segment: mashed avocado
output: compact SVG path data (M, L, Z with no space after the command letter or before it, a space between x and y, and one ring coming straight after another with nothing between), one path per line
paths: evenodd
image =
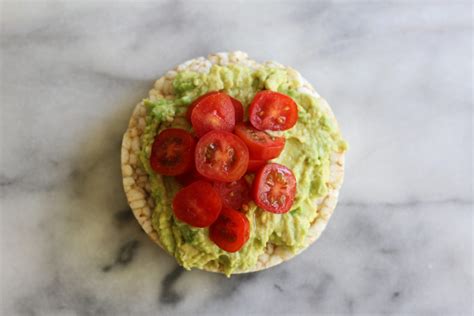
M208 74L193 72L180 72L173 81L175 99L144 100L147 107L147 126L142 141L141 161L150 178L152 194L156 204L152 219L155 230L159 232L160 241L167 251L186 269L222 266L227 276L237 269L247 269L253 267L268 241L296 252L304 246L304 240L311 223L317 216L315 209L316 200L327 193L326 183L329 175L330 153L336 151L341 152L346 149L346 145L339 132L320 105L321 100L297 91L300 84L293 74L284 69L265 67L254 69L241 66L222 66L214 65ZM247 214L251 228L249 240L239 252L229 253L222 250L208 239L208 228L195 228L177 220L174 216L171 205L172 199L180 187L173 177L163 177L154 173L149 164L150 148L156 134L169 127L177 127L190 130L191 126L184 117L188 105L199 96L209 91L222 90L241 101L245 110L255 94L262 89L274 90L291 96L298 104L299 118L297 124L291 129L282 133L286 138L286 146L279 158L272 160L287 166L292 170L297 180L297 192L295 201L290 212L283 214L274 214L260 209L251 201Z

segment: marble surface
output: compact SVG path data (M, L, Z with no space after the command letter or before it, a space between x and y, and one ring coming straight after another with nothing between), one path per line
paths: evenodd
M1 91L0 180L1 234L1 315L272 315L336 314L341 315L473 315L472 100L472 7L469 1L346 1L287 1L195 1L144 2L104 1L1 1ZM149 240L132 217L122 191L119 161L120 141L133 105L145 95L155 79L174 65L192 57L238 48L260 61L272 59L299 69L332 105L351 147L347 157L347 172L339 206L321 239L296 259L261 273L226 277L199 271L185 272Z

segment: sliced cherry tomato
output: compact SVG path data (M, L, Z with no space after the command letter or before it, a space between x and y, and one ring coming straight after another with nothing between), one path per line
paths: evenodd
M235 121L236 123L244 121L243 120L244 112L243 107L240 101L232 97L230 97L231 100L234 107L235 115Z
M249 107L249 116L251 124L256 128L260 130L286 130L292 127L296 124L298 117L297 105L289 96L277 92L266 90L256 94Z
M240 101L234 98L229 96L233 105L235 113L235 121L238 122L242 122L243 120L244 112L243 107ZM186 117L191 123L191 115L192 111L198 102L208 95L219 93L218 91L214 91L203 95L199 97L194 101L191 104L188 108L187 112L186 113Z
M250 225L248 219L244 214L229 208L223 207L223 208L218 218L209 228L209 238L220 248L228 252L235 252L241 249L246 242L248 241L250 233Z
M267 164L267 161L265 160L255 160L249 159L249 163L248 165L247 172L256 172L262 167L266 164Z
M176 194L173 200L173 211L176 218L194 227L207 227L217 220L222 208L222 202L218 193L209 182L200 180L202 181L197 181L182 189Z
M192 169L186 173L179 175L175 177L176 179L181 185L186 186L196 181L201 180L208 180L203 177L203 176L199 174L195 168L194 164L192 168Z
M182 174L188 171L192 168L193 164L194 151L196 142L193 136L188 132L182 129L174 128L164 129L159 135L156 135L152 148L150 158L150 164L153 170L158 173L163 175L172 176Z
M253 198L256 204L263 209L273 213L285 213L289 211L294 201L296 190L296 180L292 171L285 166L275 163L269 163L258 171L254 180L252 191Z
M192 110L191 117L191 122L195 132L199 137L212 130L219 130L231 132L235 126L235 111L230 98L228 95L222 92L215 93L211 93L201 98L196 104Z
M231 182L214 182L214 187L222 198L223 206L235 209L240 209L244 203L248 203L250 200L250 189L249 185L246 180L242 176L239 180Z
M215 94L219 92L217 91L211 91L213 92L209 92L201 96L194 100L188 108L187 112L186 113L186 118L187 118L190 123L191 121L191 115L192 111L198 102L204 98L205 97L209 95Z
M269 160L278 157L282 151L284 147L285 143L285 138L272 136L267 133L263 131L260 131L247 124L240 123L235 126L235 134L241 138L245 143L249 150L249 157L254 160Z
M249 157L247 146L241 139L232 133L221 131L211 131L200 138L196 146L195 155L195 161L196 169L200 174L209 179L225 182L230 182L240 179L245 173L247 169Z

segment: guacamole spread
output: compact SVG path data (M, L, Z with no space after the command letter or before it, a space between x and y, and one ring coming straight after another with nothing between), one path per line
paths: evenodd
M320 104L321 100L308 94L297 92L300 84L294 74L284 69L265 66L257 69L233 65L225 66L213 65L208 74L187 71L178 73L173 82L175 97L143 101L147 108L146 128L142 140L142 149L140 153L140 160L150 179L152 194L156 207L152 216L153 227L158 233L161 244L185 269L198 268L215 268L220 266L228 276L237 269L244 270L254 267L259 256L263 253L268 242L296 252L305 246L304 241L311 224L317 216L315 207L317 199L327 195L327 185L330 169L330 156L332 152L344 152L346 145L333 121L325 112ZM246 215L250 224L250 236L248 241L238 252L229 253L221 249L208 238L208 228L198 228L192 227L176 219L173 214L172 205L173 198L181 186L173 177L161 176L153 172L149 162L151 148L155 135L164 129L174 127L191 130L191 126L185 117L187 107L198 97L210 91L224 90L227 94L239 100L246 110L251 100L257 92L266 89L276 91L289 95L297 104L299 119L293 128L280 133L286 137L286 145L280 156L272 161L285 165L292 170L297 180L297 191L295 201L290 211L284 214L274 214L258 208L252 200L249 205Z

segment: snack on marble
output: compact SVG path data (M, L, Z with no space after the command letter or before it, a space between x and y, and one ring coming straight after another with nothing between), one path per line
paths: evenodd
M145 232L159 245L176 258L179 264L188 269L197 268L226 274L251 272L268 268L294 257L316 240L324 229L336 205L344 173L344 154L347 146L340 134L336 120L328 104L297 71L274 62L258 63L250 59L242 52L216 54L187 61L157 80L147 99L136 105L123 139L121 158L124 189L132 211ZM210 240L208 227L193 227L178 219L172 205L174 196L183 188L181 176L163 176L155 172L150 163L151 148L156 136L165 130L182 129L191 133L199 122L195 115L191 125L188 110L191 103L206 93L213 91L222 91L242 104L244 108L244 121L248 118L249 106L256 93L263 90L277 91L289 96L298 106L298 121L290 118L292 126L274 128L282 131L267 131L275 140L283 136L286 140L283 151L279 148L271 162L288 167L295 175L297 186L295 200L280 214L257 207L254 201L246 202L238 214L244 214L250 226L248 241L234 252L228 252ZM250 172L238 181L252 182L255 176ZM206 127L200 126L199 136L208 135ZM221 124L219 128L233 130L233 126ZM258 126L259 122L250 122L260 128L267 128L265 124ZM187 167L186 175L190 176L192 172ZM265 168L257 164L255 170ZM208 224L205 220L201 226Z

